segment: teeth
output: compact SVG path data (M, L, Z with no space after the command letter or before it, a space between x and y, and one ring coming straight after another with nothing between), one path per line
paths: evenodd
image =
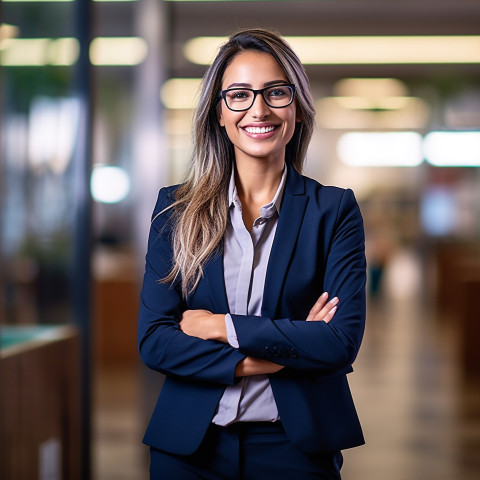
M246 127L245 130L249 133L255 134L262 133L267 133L274 130L275 128L275 126L271 126L267 127Z

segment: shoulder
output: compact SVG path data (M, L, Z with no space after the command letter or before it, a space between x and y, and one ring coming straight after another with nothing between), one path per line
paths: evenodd
M180 185L174 185L162 187L159 191L157 200L155 210L165 208L171 205L175 200L175 193Z
M361 212L353 191L349 188L343 188L336 186L324 185L316 180L298 173L294 171L292 180L296 187L294 195L304 195L307 200L306 210L305 214L310 222L320 221L325 226L327 225L338 226L352 222L359 225L363 223Z
M363 220L361 211L352 189L324 185L313 179L303 176L305 183L305 193L308 199L306 214L310 222L319 222L322 226L323 232L330 232L330 235L336 235L340 232L356 232L360 242L364 236L363 229Z
M175 201L175 193L179 186L180 185L173 185L171 186L167 186L160 189L158 195L157 199L151 218L151 225L157 230L164 226L171 217L173 212L171 208L170 208Z
M329 185L325 185L312 178L302 175L305 185L305 193L315 205L317 205L324 207L349 207L351 208L358 203L353 192L350 188L345 188Z

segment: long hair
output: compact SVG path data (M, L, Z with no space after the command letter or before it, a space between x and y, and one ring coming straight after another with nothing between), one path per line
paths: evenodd
M301 174L307 150L313 132L315 111L307 76L302 64L287 42L275 33L261 29L247 29L234 34L220 49L215 59L203 77L199 101L193 120L193 152L186 180L176 191L175 201L172 206L173 212L173 267L164 282L181 281L182 293L184 297L195 290L203 274L203 267L208 260L220 250L228 219L228 187L234 162L234 150L224 128L220 126L218 118L218 106L224 72L233 59L241 52L252 50L271 54L283 69L289 82L296 85L296 106L300 111L303 121L297 122L293 136L286 147L286 162L292 165Z

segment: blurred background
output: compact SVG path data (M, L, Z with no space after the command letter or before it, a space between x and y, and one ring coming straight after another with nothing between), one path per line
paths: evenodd
M364 343L350 381L368 444L345 453L345 480L472 480L480 477L480 79L480 2L476 0L178 1L155 0L121 1L27 1L5 0L0 5L1 126L0 203L0 477L5 480L62 479L128 480L147 478L148 450L140 442L162 378L140 365L136 348L136 321L149 220L160 186L181 182L191 151L191 118L200 79L224 37L243 27L269 27L286 36L306 66L317 107L317 127L308 155L306 173L323 183L353 188L360 204L366 226L368 267L368 323Z

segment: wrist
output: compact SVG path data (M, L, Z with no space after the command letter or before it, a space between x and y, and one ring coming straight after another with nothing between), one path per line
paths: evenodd
M235 376L240 377L256 375L265 374L272 374L277 372L284 368L282 365L276 364L269 361L253 357L247 356L241 361L237 364L235 372Z
M212 339L226 343L228 343L226 326L225 323L225 314L212 314L210 319L212 323L211 328L212 335Z

